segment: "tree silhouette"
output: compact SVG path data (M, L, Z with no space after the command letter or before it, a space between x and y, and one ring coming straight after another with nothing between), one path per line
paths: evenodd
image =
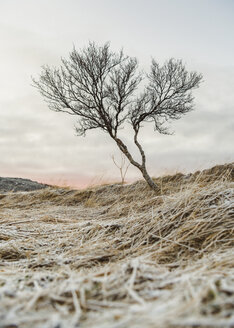
M126 56L123 51L111 52L109 42L100 47L94 43L90 43L87 47L79 51L74 48L67 59L63 59L60 68L51 68L45 65L38 80L33 79L34 85L40 92L48 104L50 109L60 112L64 112L78 117L76 129L78 135L85 135L86 131L93 129L102 129L114 140L119 148L128 159L130 163L139 169L149 186L154 190L158 190L158 186L149 175L146 168L146 157L143 148L138 139L138 135L143 123L152 121L155 131L164 134L169 133L166 123L172 120L176 120L193 109L193 98L190 90L198 87L202 78L201 74L187 71L181 60L170 59L161 66L153 59L151 65L149 74L139 71L137 58ZM135 160L124 142L119 138L119 131L126 124L130 124L133 132L133 141L138 149L141 156L141 162Z

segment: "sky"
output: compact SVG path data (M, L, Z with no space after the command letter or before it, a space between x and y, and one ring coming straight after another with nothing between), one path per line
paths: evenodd
M116 146L107 134L97 130L89 131L86 137L77 137L74 128L77 119L72 116L51 111L38 92L32 85L32 77L39 77L42 65L58 66L62 57L67 58L74 45L79 50L92 41L101 44L110 41L112 50L117 51L123 47L125 53L138 58L140 67L148 69L152 58L156 59L160 64L171 57L182 59L188 70L194 70L203 74L203 82L194 93L195 101L195 110L170 125L175 135L167 136L156 133L151 125L144 126L140 134L140 140L146 152L148 169L151 176L158 176L162 174L172 174L179 171L186 173L233 161L234 157L234 63L233 59L234 49L234 0L228 0L57 0L0 0L0 169L0 176L19 177L60 185L74 186L79 188L120 180L119 170L113 163L112 156L115 156L116 162L120 162L121 156ZM132 143L132 135L127 127L122 131L124 139L137 159L138 154ZM135 167L129 167L126 177L127 181L133 181L142 177Z

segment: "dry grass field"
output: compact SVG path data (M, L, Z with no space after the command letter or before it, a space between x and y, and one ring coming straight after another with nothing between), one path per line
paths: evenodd
M177 174L156 179L162 190L157 194L150 190L143 181L123 186L117 184L90 188L86 190L76 191L67 189L51 188L30 192L23 192L0 194L0 328L66 328L85 327L109 328L222 327L234 327L234 200L234 164L228 164L189 175Z

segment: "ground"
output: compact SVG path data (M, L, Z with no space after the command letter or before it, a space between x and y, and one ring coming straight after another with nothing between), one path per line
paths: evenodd
M234 258L233 254L234 210L233 192L234 164L228 164L190 175L179 174L156 179L162 191L155 193L142 181L123 186L118 184L96 187L81 191L55 188L49 188L33 191L0 194L0 328L26 327L60 328L77 327L117 328L142 327L234 327Z

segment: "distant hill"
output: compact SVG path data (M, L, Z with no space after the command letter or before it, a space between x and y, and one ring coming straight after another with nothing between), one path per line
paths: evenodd
M8 192L13 191L11 192L24 191L32 191L42 189L48 187L48 185L39 183L31 180L29 179L18 178L4 177L0 177L0 192Z

